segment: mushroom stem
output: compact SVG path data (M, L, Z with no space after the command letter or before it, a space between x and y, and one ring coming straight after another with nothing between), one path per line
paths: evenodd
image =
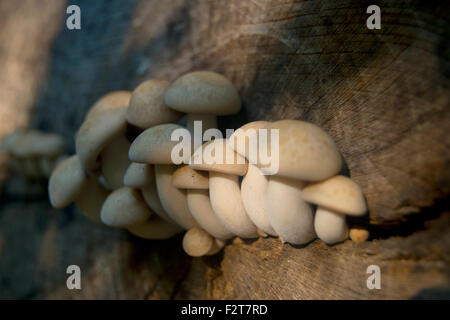
M346 222L345 215L320 207L318 207L315 216L314 221L314 225L315 231L318 237L323 241L328 244L334 244L345 240L348 236L348 228Z
M313 214L312 207L301 198L301 188L306 184L301 181L288 179L277 176L270 176L267 192L267 213L272 226L283 242L288 242L292 244L305 244L314 239L315 237L313 221Z
M131 162L128 158L128 151L131 144L130 143L123 134L120 134L104 148L100 155L101 165L101 169L102 175L106 181L107 185L113 189L117 189L123 186L123 179L126 171Z
M100 216L101 209L104 202L108 196L109 192L102 188L98 183L96 179L89 177L78 195L74 201L77 208L80 212L93 221L100 223L102 223Z
M277 234L271 225L267 212L266 203L266 197L269 180L268 176L263 175L260 169L254 165L249 164L247 173L244 177L241 186L242 200L246 211L249 217L258 228L265 233L273 236L277 236Z
M154 180L153 182L146 186L141 188L142 194L145 201L150 208L160 217L167 222L171 223L175 223L174 222L167 213L164 209L158 196L158 193L156 185L156 181Z
M210 185L210 198L212 207L217 216L224 226L231 232L242 238L257 238L258 234L255 226L248 216L246 212L243 204L237 175L233 175L210 171L210 176L209 181Z
M187 114L187 120L186 127L191 133L193 135L195 131L194 130L195 121L201 121L202 129L201 133L203 134L205 131L211 128L217 128L217 118L215 115L205 114Z
M172 181L172 175L177 166L172 165L155 165L155 173L157 190L162 206L172 220L185 229L190 229L199 226L192 216L187 206L186 195L186 191L173 186Z
M212 208L209 196L209 193L207 189L187 189L187 202L189 210L194 218L202 228L214 237L218 239L223 240L231 239L235 235L224 227L222 223L217 217L215 213Z
M200 257L206 255L211 255L215 254L221 250L224 246L224 242L220 240L214 239L212 236L202 229L198 228L193 228L185 233L183 240L183 248L186 253L191 256L196 257Z

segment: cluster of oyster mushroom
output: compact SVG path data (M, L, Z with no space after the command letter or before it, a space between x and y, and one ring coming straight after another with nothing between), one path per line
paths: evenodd
M239 96L231 82L221 75L213 72L192 72L182 76L172 83L156 80L145 81L132 92L118 91L105 95L93 105L76 135L76 154L61 162L50 176L49 187L50 201L55 208L62 208L73 202L83 214L94 220L112 227L125 228L135 235L147 239L166 239L185 230L183 249L191 256L212 255L221 250L227 240L237 236L245 239L270 235L292 244L305 244L318 237L330 245L349 238L345 215L361 216L367 211L363 195L358 185L349 178L339 175L342 165L341 157L331 137L316 125L302 121L288 120L273 122L258 121L247 124L230 137L224 139L216 138L199 146L194 143L189 152L181 152L185 162L177 163L172 157L179 142L172 139L176 130L185 128L194 136L198 134L207 136L209 129L217 128L217 116L236 114L242 108ZM279 171L274 175L263 175L264 167L259 162L249 163L246 143L252 134L263 128L279 130ZM364 241L368 235L367 230L355 229L349 234L355 241ZM220 151L235 161L215 163L209 157ZM192 161L197 155L207 161ZM201 120L200 133L195 130Z
M34 130L28 130L22 129L14 132L4 138L1 144L0 149L8 154L10 159L10 163L14 171L15 171L27 179L48 179L56 164L64 157L65 150L64 141L60 135L53 133L46 133Z

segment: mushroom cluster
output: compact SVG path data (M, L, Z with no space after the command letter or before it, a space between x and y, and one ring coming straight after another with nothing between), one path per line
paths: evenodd
M270 235L292 244L306 244L317 237L329 244L338 243L355 234L355 241L366 241L362 228L349 233L345 215L362 216L367 210L364 197L358 185L347 177L340 175L342 160L336 146L329 135L316 125L302 121L284 120L275 122L257 121L245 125L228 138L205 139L209 130L217 129L217 116L236 114L242 109L239 94L230 81L221 75L213 72L200 71L186 74L171 83L158 80L146 80L133 91L114 91L100 98L89 111L75 138L76 154L60 162L50 177L49 192L51 204L57 208L62 208L74 202L80 212L95 221L117 228L125 228L138 237L149 239L167 239L185 230L182 246L186 253L196 257L215 254L223 248L226 242L236 236L247 239ZM279 133L279 170L274 175L263 175L266 164L259 161L250 164L248 142L261 129L276 129ZM173 153L178 143L172 139L176 130L185 128L195 136L195 121L201 121L202 144L191 147L190 154L182 154L186 161L180 164L173 160ZM267 149L274 142L269 139ZM218 155L225 158L218 162ZM195 161L199 156L203 161Z
M60 135L53 133L46 133L34 130L29 130L21 129L10 134L5 137L0 145L0 149L8 154L10 158L10 163L14 171L15 171L27 179L44 179L49 178L55 166L64 156L65 150L64 141Z

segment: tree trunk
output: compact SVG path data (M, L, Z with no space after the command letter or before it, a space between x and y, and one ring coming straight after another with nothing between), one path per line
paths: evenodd
M222 128L234 128L254 120L302 119L320 125L334 138L342 154L351 177L362 186L369 207L372 241L358 245L349 241L330 247L318 241L299 249L271 238L248 242L233 240L218 257L191 259L182 253L180 236L165 242L140 240L123 232L93 225L69 209L62 213L49 207L44 191L29 204L18 192L17 180L12 178L4 184L0 216L0 297L19 298L285 298L289 299L320 298L402 298L450 295L450 218L446 201L450 191L450 65L448 4L431 1L381 1L381 30L369 30L366 25L368 1L217 0L129 1L80 1L82 30L68 30L65 26L65 8L69 4L29 0L17 2L0 0L0 58L1 136L21 125L62 133L73 152L75 133L92 103L106 92L119 89L132 89L145 79L154 78L171 81L185 72L202 69L220 72L229 78L239 90L244 106L240 114L221 118L219 123ZM71 264L79 264L83 273L83 290L67 291L65 268ZM366 268L374 264L381 267L382 290L368 290Z

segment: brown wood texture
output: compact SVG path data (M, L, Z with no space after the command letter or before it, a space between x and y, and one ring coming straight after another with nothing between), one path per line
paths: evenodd
M423 294L439 294L449 287L449 222L446 201L450 191L450 100L449 6L443 1L380 1L382 30L367 30L366 25L368 1L217 0L129 1L78 1L82 12L82 30L72 31L65 29L65 1L19 1L2 0L0 4L0 109L0 137L22 125L62 133L73 152L73 137L87 110L98 97L111 90L132 89L148 77L171 81L187 71L205 69L220 72L229 77L239 90L244 107L240 114L220 119L221 128L234 128L253 120L303 119L318 124L332 135L340 149L352 178L361 185L368 202L374 240L364 244L344 243L330 248L317 241L303 248L281 245L277 239L263 239L247 243L233 242L216 258L188 259L181 250L181 237L165 242L141 241L120 231L92 225L69 209L59 212L50 208L46 201L45 186L28 185L26 190L38 196L26 196L16 177L4 182L0 216L0 297L17 298L358 298L407 298ZM76 293L65 288L65 268L70 264L79 264L86 276L83 290ZM382 290L375 291L365 288L366 269L369 264L380 264L382 271Z

